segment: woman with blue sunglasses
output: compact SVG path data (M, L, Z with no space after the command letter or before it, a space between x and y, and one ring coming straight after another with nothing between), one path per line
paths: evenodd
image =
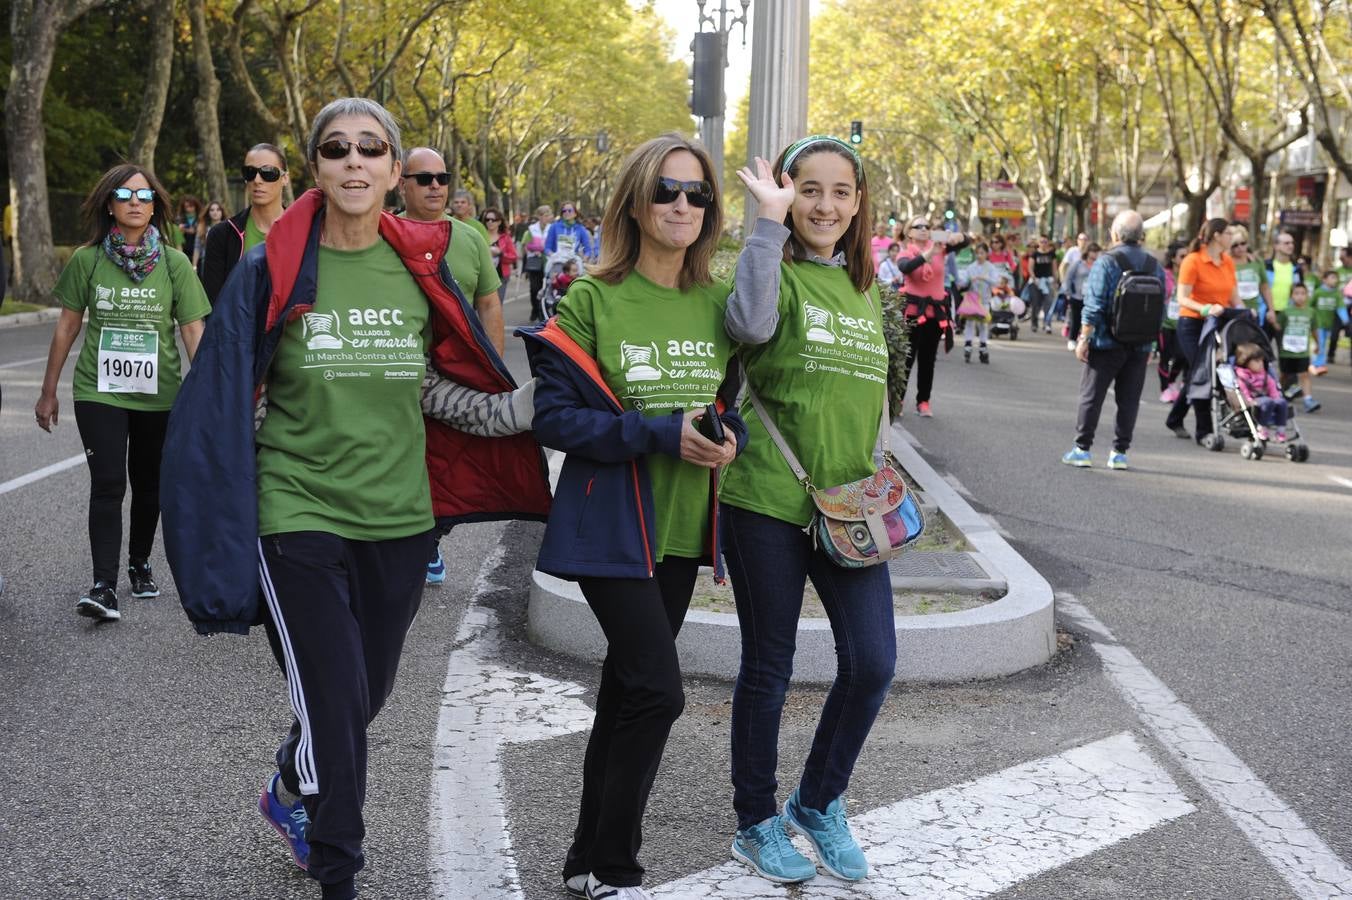
M89 525L94 584L77 602L77 613L101 622L121 619L116 591L122 527L122 503L129 479L132 491L128 571L133 598L158 597L149 559L160 515L159 490L161 453L170 409L180 386L181 367L174 330L176 322L190 361L195 353L211 306L187 256L162 242L170 199L154 175L135 164L122 164L105 173L83 204L90 229L90 239L72 255L54 290L63 308L52 339L47 367L35 413L38 426L49 433L59 420L59 403L56 392L62 369L88 311L89 325L72 378L75 416L91 474Z

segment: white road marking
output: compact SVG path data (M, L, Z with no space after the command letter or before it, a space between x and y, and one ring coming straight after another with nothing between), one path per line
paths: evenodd
M45 363L49 357L43 356L24 360L21 360L0 364L0 369L4 369L20 367L31 365L38 363Z
M1328 478L1332 481L1346 488L1352 489L1352 479L1348 479L1340 476L1328 475Z
M523 897L506 812L500 752L504 744L535 741L589 729L594 713L580 698L585 692L580 685L502 668L493 663L500 629L494 611L477 605L477 598L497 588L490 579L506 552L501 543L481 566L473 597L457 633L444 684L435 745L431 811L431 879L436 896L453 900L470 897L486 900L519 900Z
M1178 762L1218 804L1301 899L1316 900L1352 896L1352 869L1235 755L1211 730L1097 620L1080 602L1066 595L1057 595L1057 606L1072 622L1095 635L1092 644L1112 682L1148 728Z
M658 887L652 894L665 900L777 900L781 898L871 898L924 897L930 900L985 897L1194 811L1195 807L1128 731L1097 742L851 817L851 829L870 860L869 878L851 886L823 874L791 890L756 876L744 864L733 861ZM801 850L811 856L807 843L796 837Z
M0 484L0 495L7 493L68 469L84 463L86 459L86 455L82 453L10 480Z

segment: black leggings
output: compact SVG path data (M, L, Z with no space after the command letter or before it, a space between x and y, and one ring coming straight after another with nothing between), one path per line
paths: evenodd
M636 859L642 842L642 818L672 724L682 713L685 701L675 642L691 598L699 566L696 559L669 556L657 564L652 579L582 578L579 584L609 643L596 701L595 717L584 760L582 797L576 830L564 867L564 879L591 871L600 882L617 887L640 886L644 871Z
M906 361L906 369L908 384L913 365L918 364L917 378L915 395L917 403L928 402L931 397L934 369L938 348L943 335L943 328L938 319L931 317L922 322L912 319Z
M148 559L152 549L160 511L159 488L161 457L169 411L131 411L97 401L74 401L76 422L85 451L91 478L88 524L94 579L116 587L122 534L122 505L129 479L132 493L128 555L130 560L141 561Z
M543 307L540 295L544 284L544 270L531 270L527 269L526 274L528 275L532 321L543 319Z

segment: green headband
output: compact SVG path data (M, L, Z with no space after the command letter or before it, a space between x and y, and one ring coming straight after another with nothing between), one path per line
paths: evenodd
M793 161L806 149L815 143L830 143L847 150L854 164L856 179L862 183L864 175L862 161L858 153L852 145L834 136L825 134L813 134L793 143L785 153L781 171L788 172L791 168Z

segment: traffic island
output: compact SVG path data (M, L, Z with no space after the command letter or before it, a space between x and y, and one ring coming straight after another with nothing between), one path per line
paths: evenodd
M894 425L892 446L898 461L917 487L928 522L926 539L889 566L893 588L898 658L895 682L955 682L1006 676L1048 661L1056 650L1052 589L1043 577L921 457L904 429ZM740 633L730 586L717 586L707 573L701 575L678 642L683 672L729 679L736 677L740 655ZM527 630L534 643L563 654L598 662L605 658L606 640L576 584L536 571L532 577ZM827 619L809 583L799 626L793 678L804 683L830 684L835 674L834 640Z

